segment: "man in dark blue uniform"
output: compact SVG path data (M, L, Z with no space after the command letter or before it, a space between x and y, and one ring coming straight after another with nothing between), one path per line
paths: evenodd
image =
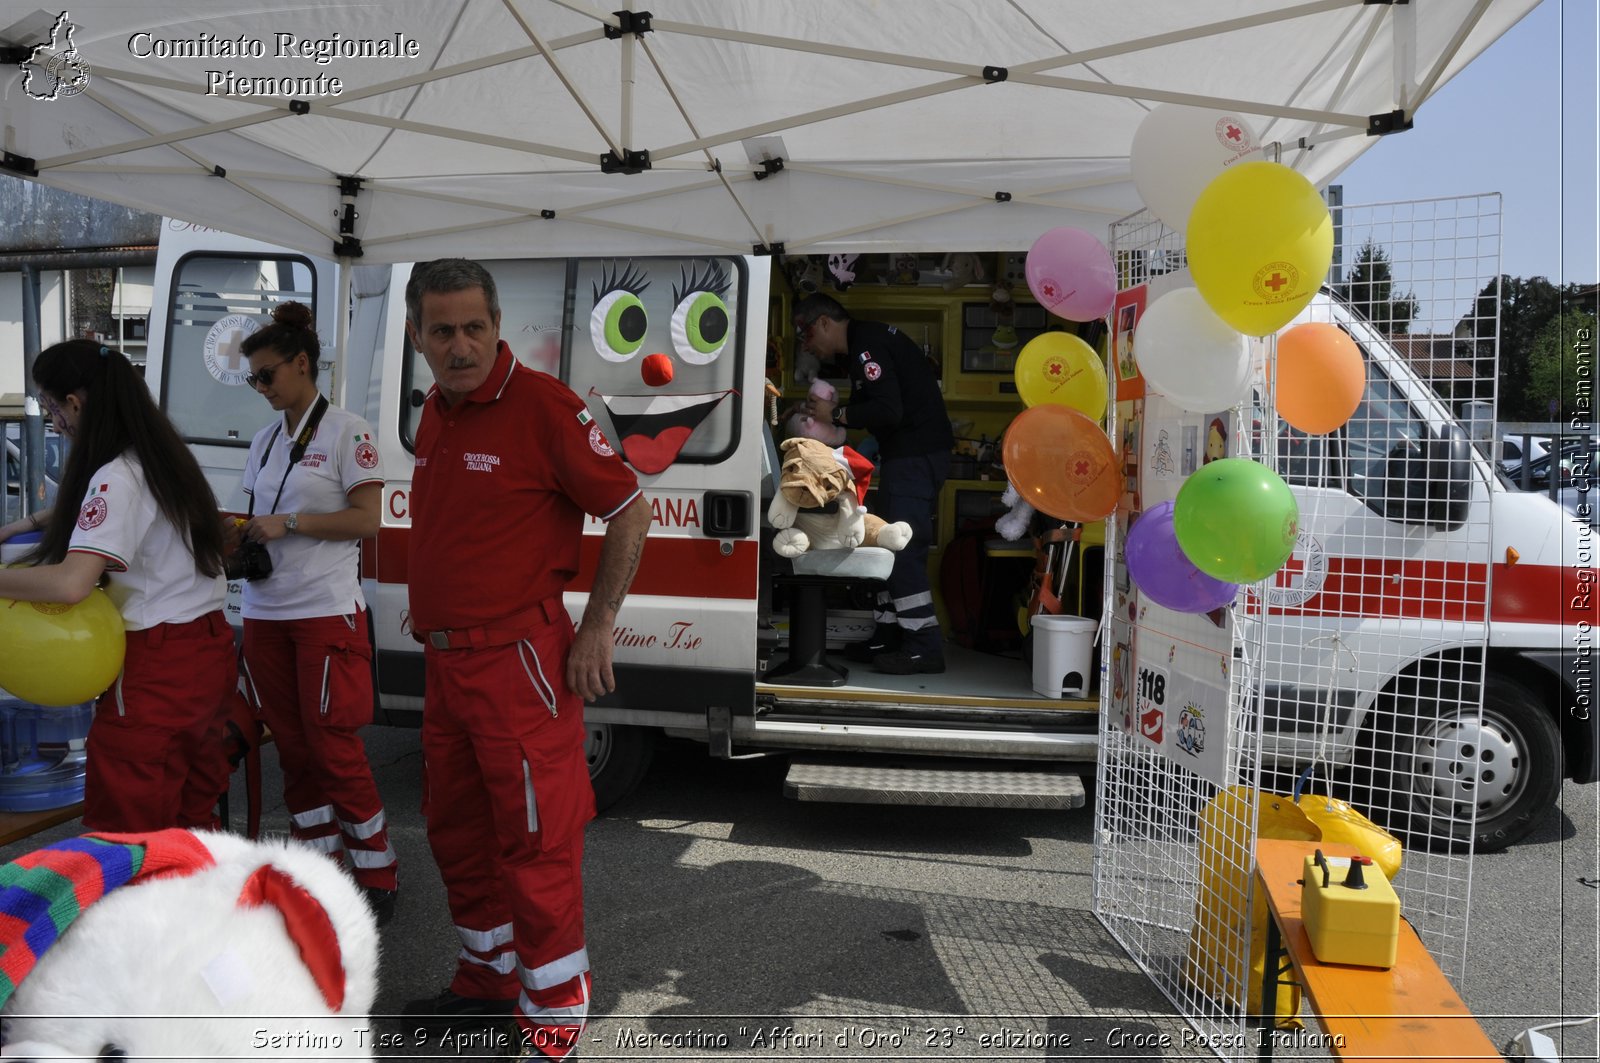
M896 555L886 591L880 592L873 638L845 649L852 660L870 660L878 671L895 674L936 673L945 671L942 641L927 572L927 557L932 544L934 507L948 472L954 438L934 367L915 343L890 325L853 319L834 298L815 293L796 304L794 322L800 344L824 362L833 361L849 376L851 393L847 404L833 405L818 397L809 399L809 413L819 420L872 433L879 446L874 514L889 522L906 521L914 531L910 544Z

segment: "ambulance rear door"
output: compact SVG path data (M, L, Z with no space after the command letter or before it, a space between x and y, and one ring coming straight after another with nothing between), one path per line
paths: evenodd
M163 220L152 298L145 379L152 393L192 449L222 509L243 513L248 502L240 483L251 437L275 417L268 403L244 381L250 367L240 348L243 339L270 322L272 309L284 301L297 301L311 307L322 348L319 387L326 393L333 384L333 347L337 331L336 302L337 265L333 261L239 237L177 218ZM228 610L231 623L240 624L238 586L230 586Z
M585 711L590 724L661 726L705 732L708 707L753 712L763 400L769 259L740 256L487 261L499 290L502 336L522 363L559 376L587 403L592 447L619 452L635 471L654 518L633 586L613 630L617 691ZM398 266L390 284L385 345L401 354L397 384L384 387L382 429L389 480L378 556L379 600L375 621L380 648L401 648L407 639L403 571L411 454L421 397L434 383L427 365L403 334L403 293L410 269ZM586 524L580 573L569 588L565 603L575 621L581 619L600 554L606 525L592 518ZM380 666L380 684L388 707L411 707L391 681ZM397 424L399 437L392 440L387 423Z

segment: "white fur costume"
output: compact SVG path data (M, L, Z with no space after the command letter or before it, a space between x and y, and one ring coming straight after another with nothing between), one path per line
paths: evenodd
M68 925L58 942L46 949L0 1011L4 1027L4 1057L97 1060L119 1048L130 1057L173 1059L271 1058L276 1059L373 1058L369 1015L375 995L378 945L375 921L353 881L322 854L293 844L248 841L235 835L195 832L216 863L195 871L136 881L110 890Z

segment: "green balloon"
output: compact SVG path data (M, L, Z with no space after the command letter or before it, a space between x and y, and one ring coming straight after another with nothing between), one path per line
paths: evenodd
M1173 521L1177 542L1188 560L1209 577L1234 583L1256 583L1274 574L1292 555L1298 528L1298 505L1289 487L1276 473L1255 461L1231 457L1207 463L1190 476L1177 493Z

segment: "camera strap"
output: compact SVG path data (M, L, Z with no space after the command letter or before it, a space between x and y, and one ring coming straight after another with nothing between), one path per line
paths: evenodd
M306 450L314 437L323 415L329 405L327 398L319 393L318 397L289 450L288 463L274 498L272 506L268 512L276 512L289 473L303 458ZM274 426L274 430L261 459L258 472L265 467L281 428L281 424ZM252 491L248 513L252 518L255 495Z

